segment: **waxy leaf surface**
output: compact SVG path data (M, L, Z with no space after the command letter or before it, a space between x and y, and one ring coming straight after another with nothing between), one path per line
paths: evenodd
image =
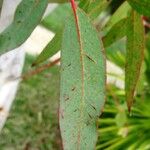
M72 15L66 22L62 41L61 64L61 79L60 102L60 108L59 112L60 126L63 143L64 150L93 150L95 147L97 139L97 127L96 123L99 116L103 108L105 100L105 65L104 56L102 51L103 47L101 42L96 31L92 25L88 17L79 9L77 9L77 19Z
M21 45L29 36L40 21L42 17L48 3L48 1L46 0L22 0L22 1L17 8L17 11L16 9L14 20L10 26L0 34L0 54L13 49Z

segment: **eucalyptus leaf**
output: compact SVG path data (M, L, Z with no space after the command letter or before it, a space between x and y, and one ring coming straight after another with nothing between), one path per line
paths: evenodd
M141 16L136 11L132 10L129 14L129 15L127 23L127 45L126 56L126 60L125 79L125 83L126 99L128 107L129 112L131 108L131 107L133 104L133 99L136 87L140 74L140 72L142 64L144 57L145 39L144 35L145 33L143 24Z
M126 20L128 19L125 18L121 20L114 25L106 35L106 36L103 37L103 42L105 47L109 47L110 45L114 43L118 40L122 38L126 35Z
M59 112L60 126L63 143L64 150L72 150L83 149L93 150L95 147L97 139L97 127L96 123L99 116L104 106L105 98L105 64L103 52L102 53L103 48L102 44L99 39L98 35L96 31L92 25L88 17L78 8L76 14L77 18L75 20L73 14L66 22L62 41L61 62L61 73L60 108Z
M14 20L10 26L3 31L0 35L0 54L1 54L8 51L13 49L21 45L27 39L34 29L37 26L41 19L48 3L48 1L46 0L36 0L38 1L32 0L22 0L22 1L17 8L16 12L15 13Z
M146 15L144 16L149 16L150 18L150 0L127 0L129 3L135 10L141 14Z

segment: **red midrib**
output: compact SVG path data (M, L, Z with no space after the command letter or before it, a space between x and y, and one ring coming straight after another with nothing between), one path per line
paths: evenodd
M76 4L74 0L70 0L71 2L72 9L74 14L76 26L77 29L78 39L80 47L80 56L81 66L82 68L81 69L82 73L81 71L82 81L82 95L81 99L83 102L84 94L84 69L83 58L83 54L82 43L80 31L79 24L79 22L77 14L77 8ZM76 149L80 149L79 144L81 139L80 138L81 134L80 136L81 131L79 129L78 140L78 148ZM82 115L82 112L81 113Z

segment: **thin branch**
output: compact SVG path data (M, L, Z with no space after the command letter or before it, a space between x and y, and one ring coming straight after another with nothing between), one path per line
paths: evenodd
M26 80L33 76L38 74L49 68L53 67L55 65L59 62L60 62L60 58L59 58L55 60L54 61L47 64L43 64L45 65L39 67L34 70L30 71L29 72L24 74L24 75L21 76L22 80Z

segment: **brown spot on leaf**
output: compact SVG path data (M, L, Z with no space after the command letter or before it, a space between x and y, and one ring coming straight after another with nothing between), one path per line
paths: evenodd
M96 111L95 105L94 107L92 104L91 104L90 104L92 108Z
M91 57L86 54L84 55L91 61L95 63L97 62L91 58Z
M88 116L92 119L92 117L88 112Z
M68 64L68 67L72 66L71 65L71 64L72 63Z
M70 90L74 91L76 88L77 87L74 87Z
M76 109L73 111L76 112L78 110Z

